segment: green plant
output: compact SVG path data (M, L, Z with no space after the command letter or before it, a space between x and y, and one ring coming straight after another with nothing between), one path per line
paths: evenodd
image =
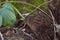
M0 14L0 27L2 24L2 16Z
M1 25L8 26L14 25L12 24L15 23L16 19L15 13L13 8L11 4L9 3L5 3L4 5L3 3L1 10L0 8L0 13L1 17L0 15L0 21Z
M6 3L5 0L4 1L0 3L1 4L2 4L4 5L0 5L2 8L0 8L0 17L1 15L0 20L3 20L1 21L0 21L0 25L9 26L14 24L16 20L16 15L15 14L16 12L20 15L23 20L26 18L20 13L20 12L24 6L24 5L28 5L24 7L26 8L24 10L28 11L30 13L31 10L33 12L31 12L32 14L35 9L39 9L39 10L41 9L37 6L42 5L40 4L47 5L49 4L44 2L46 2L48 1L44 0L36 0L38 1L34 0L29 0L29 2L30 3L22 2L21 0L17 1L13 0L14 1L10 0L12 1L6 0ZM43 3L46 3L45 4L43 4ZM41 10L44 12L42 9ZM44 6L46 7L48 6ZM17 4L16 5L16 3L17 3ZM13 5L12 6L12 4L13 4ZM28 1L28 0L27 0L27 1Z

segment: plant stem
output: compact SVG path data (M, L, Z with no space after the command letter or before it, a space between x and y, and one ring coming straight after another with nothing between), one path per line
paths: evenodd
M25 19L25 17L19 12L17 8L13 6L13 7L16 11L22 18L23 19Z

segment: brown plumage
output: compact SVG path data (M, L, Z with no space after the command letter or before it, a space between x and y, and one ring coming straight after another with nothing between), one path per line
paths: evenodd
M43 13L41 11L39 14L39 11L34 12L34 15L32 16L27 16L25 20L27 24L28 22L30 27L34 32L35 32L38 39L39 40L54 40L54 27L52 19L47 16Z

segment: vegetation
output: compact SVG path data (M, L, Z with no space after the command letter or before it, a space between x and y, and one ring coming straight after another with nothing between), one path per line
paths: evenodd
M54 24L57 22L57 18L55 18L59 16L54 16L56 15L57 11L56 12L54 11L57 10L58 8L58 5L60 5L59 2L58 2L55 0L56 1L57 5L57 6L54 10L53 8L54 8L54 3L53 5L54 1L54 0L49 0L51 1L47 0L0 0L0 30L1 34L0 37L2 35L4 36L0 39L3 40L55 40L54 36L55 37L54 33L55 35L55 30L54 29L56 25ZM53 6L51 6L52 4ZM53 14L55 13L55 15Z

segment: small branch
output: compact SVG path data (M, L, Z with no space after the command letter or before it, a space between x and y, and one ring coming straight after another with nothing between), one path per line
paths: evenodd
M55 25L54 30L54 40L57 40L55 39L56 37L56 24L55 19L50 9L48 9L52 17L53 23L54 27Z
M4 40L3 35L0 31L0 33L1 39Z

